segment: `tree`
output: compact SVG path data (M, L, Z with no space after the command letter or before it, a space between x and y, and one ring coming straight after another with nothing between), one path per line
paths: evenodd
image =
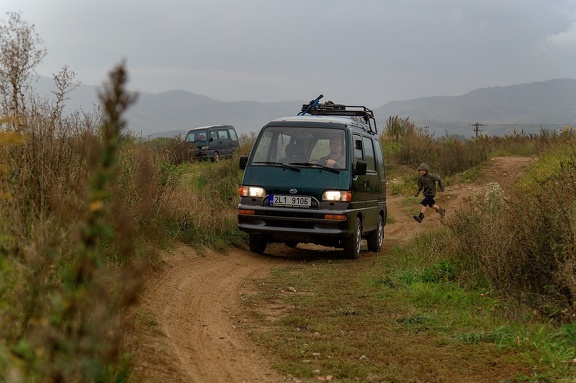
M76 73L70 69L66 64L59 72L53 75L53 79L57 90L52 92L56 98L53 104L52 117L52 124L61 116L64 106L64 102L69 99L66 95L81 85L81 81L75 81Z
M23 20L20 13L12 12L7 12L8 20L0 24L0 113L5 116L12 117L16 122L18 117L22 115L25 107L24 98L25 91L29 88L32 77L36 74L35 69L47 53L46 49L42 46L43 42L32 25Z

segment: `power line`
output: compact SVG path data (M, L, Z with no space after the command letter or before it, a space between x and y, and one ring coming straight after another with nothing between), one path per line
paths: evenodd
M480 126L484 126L484 125L479 123L475 123L470 125L475 127L474 129L476 137L477 139L478 137L478 133L482 131L483 130L479 129Z

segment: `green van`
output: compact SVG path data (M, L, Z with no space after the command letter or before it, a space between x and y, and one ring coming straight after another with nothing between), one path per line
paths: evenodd
M190 149L196 159L208 159L214 162L218 162L220 158L230 158L239 149L239 142L236 130L233 125L211 125L194 128L190 130L183 141L191 145Z
M347 106L329 102L319 103L321 96L305 105L297 116L281 118L269 122L261 129L249 156L240 156L240 168L244 170L242 184L239 189L238 221L239 229L248 233L250 250L256 253L264 253L267 243L280 242L292 247L300 243L309 243L342 248L346 258L355 259L360 255L362 237L366 239L368 250L376 252L381 250L387 213L386 198L386 182L383 153L378 138L374 115L372 111L363 106Z

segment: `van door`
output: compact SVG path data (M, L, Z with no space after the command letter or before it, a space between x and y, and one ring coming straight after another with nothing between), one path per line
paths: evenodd
M221 142L218 138L218 132L216 128L210 128L209 131L209 137L210 157L211 155L212 157L214 152L218 152L220 155L221 149Z
M355 203L354 205L364 211L366 204L365 202L367 198L366 193L366 184L368 181L367 175L353 175L352 184L352 190L353 200ZM364 156L363 141L361 135L353 134L353 153L354 159L353 161L354 167L358 160L364 160Z
M379 187L378 192L379 210L382 210L384 213L384 222L386 222L387 215L386 194L386 173L384 163L384 159L381 144L378 140L374 140L376 159L377 170L379 177Z
M229 136L228 129L224 127L216 129L217 134L217 138L216 142L219 148L219 154L224 157L228 157L232 155L232 144L231 140Z
M376 227L379 209L380 183L380 179L377 166L376 165L376 157L375 150L380 148L374 148L374 140L370 137L362 136L363 146L364 160L367 164L367 170L364 183L365 193L366 208L364 222L364 229L369 230Z
M232 126L228 126L227 130L230 138L230 144L231 152L234 153L234 151L237 151L239 147L239 143L237 134L234 127Z

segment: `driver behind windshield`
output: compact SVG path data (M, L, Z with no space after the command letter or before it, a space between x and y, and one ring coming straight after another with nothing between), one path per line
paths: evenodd
M337 138L331 138L329 144L330 152L327 156L322 157L318 160L318 164L323 165L330 167L343 168L345 167L345 153L342 149L343 147L341 139Z

